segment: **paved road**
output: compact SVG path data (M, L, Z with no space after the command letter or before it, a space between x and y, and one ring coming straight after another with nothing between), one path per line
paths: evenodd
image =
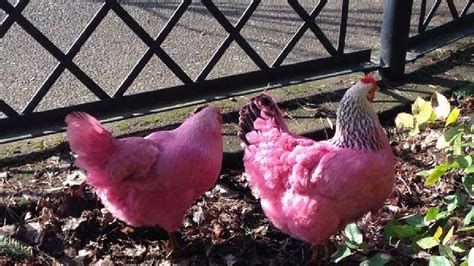
M116 89L130 70L147 48L141 40L111 11L75 58L74 62L105 90L110 94ZM0 98L18 110L22 109L57 63L55 59L29 36L25 31L15 24L1 41L0 54ZM195 1L163 44L162 48L178 63L191 78L195 78L227 34L199 1ZM100 7L103 1L78 1L33 0L22 13L62 50L65 52ZM270 65L302 22L285 0L264 0L242 31L243 35L266 62ZM347 32L346 51L352 51L369 48L378 49L383 5L383 0L365 0L363 1L351 1ZM157 35L167 20L180 3L174 0L160 0L152 1L126 0L119 2L146 30L153 37ZM96 98L67 70L59 79L37 109L42 110L86 102ZM132 85L127 94L180 84L182 83L155 56ZM234 42L208 78L213 78L257 69L255 65ZM317 19L318 24L335 46L338 40L341 1L331 1L325 7ZM309 30L284 63L291 63L326 56L326 52ZM233 24L237 21L250 1L220 0L215 3ZM450 19L447 6L441 6L437 16L433 20L433 26ZM309 13L317 1L300 1ZM4 12L0 11L1 20L6 16ZM416 15L413 20L413 30L417 19Z

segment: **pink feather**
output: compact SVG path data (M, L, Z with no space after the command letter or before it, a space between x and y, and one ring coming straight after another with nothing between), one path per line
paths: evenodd
M317 142L294 134L288 130L281 113L273 99L265 93L252 99L250 103L241 110L239 123L241 128L239 135L243 142L245 171L251 187L261 200L262 207L266 215L277 228L292 236L314 244L323 244L335 233L349 222L360 217L366 212L380 208L391 192L394 180L394 158L387 138L378 121L373 121L374 129L373 136L377 143L370 143L377 150L367 150L343 147L344 139L340 144L335 140ZM363 94L369 91L369 87L356 87L350 92L362 92L360 98L368 102ZM339 136L344 136L346 131L342 130ZM367 86L359 82L357 86ZM371 118L374 114L368 114Z
M169 131L161 131L155 132L144 138L136 137L117 139L94 118L86 113L73 113L66 117L68 139L72 151L78 155L76 164L87 172L87 182L95 187L97 193L105 207L116 217L133 226L160 226L169 232L174 232L179 229L186 211L202 194L214 185L220 172L223 152L221 129L222 120L220 112L216 107L208 106L186 120L176 129Z

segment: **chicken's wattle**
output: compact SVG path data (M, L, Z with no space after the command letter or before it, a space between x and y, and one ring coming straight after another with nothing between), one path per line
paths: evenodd
M376 84L367 78L357 83L346 92L337 110L336 132L332 139L325 141L315 141L289 132L281 112L272 98L265 93L252 99L240 112L239 124L241 129L239 133L244 149L244 163L246 175L253 191L259 196L263 210L273 224L287 234L314 244L323 244L335 233L349 222L360 217L367 212L379 209L390 194L394 183L394 157L387 137L374 109L367 98L370 91Z

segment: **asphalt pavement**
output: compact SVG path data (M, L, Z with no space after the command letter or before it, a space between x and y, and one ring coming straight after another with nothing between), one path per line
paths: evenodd
M142 55L148 48L113 11L110 11L94 33L81 49L73 61L109 94L113 93ZM0 98L19 111L23 108L58 62L40 45L19 26L15 23L0 41ZM196 78L221 43L228 36L226 32L200 1L194 1L161 46L192 79ZM101 6L104 1L54 0L32 0L22 13L31 22L56 45L65 53ZM303 22L286 0L263 0L240 33L264 60L270 65ZM378 51L383 7L383 0L350 1L345 52L373 48L375 60ZM120 3L152 37L156 36L179 5L179 1L153 1L125 0ZM82 103L98 99L66 69L36 110L43 110ZM181 84L179 80L155 55L132 85L126 94L131 94ZM209 79L258 69L234 41L208 77ZM283 64L298 62L327 56L328 54L311 31L307 31ZM337 45L342 0L330 0L315 21L336 47ZM221 0L214 2L232 24L236 23L251 1L241 1ZM450 14L444 0L430 26L435 26L450 20ZM309 13L318 1L299 1ZM418 9L415 5L412 21L412 35L416 30ZM460 10L466 1L455 1ZM2 20L6 17L6 13L1 9L0 16ZM13 4L17 1L8 0ZM429 5L435 1L428 1Z

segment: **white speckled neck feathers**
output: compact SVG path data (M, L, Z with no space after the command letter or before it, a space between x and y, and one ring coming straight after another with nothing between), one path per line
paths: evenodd
M333 144L339 147L365 151L376 151L384 148L389 144L383 128L379 121L376 113L371 104L367 98L367 92L368 90L363 83L359 82L347 91L340 102L337 111L336 131L334 137L329 141Z

